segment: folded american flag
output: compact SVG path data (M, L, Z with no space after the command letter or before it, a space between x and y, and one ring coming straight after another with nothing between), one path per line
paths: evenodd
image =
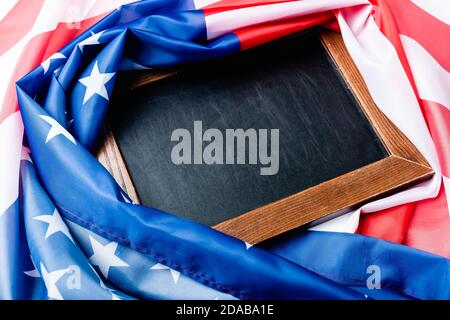
M450 220L448 207L450 150L450 58L450 10L448 1L404 0L221 0L164 0L132 1L21 0L2 2L0 28L0 151L0 297L4 299L129 299L134 298L177 299L283 299L450 298L449 260L450 254ZM425 156L436 172L434 178L408 190L363 206L356 211L316 227L316 231L294 234L258 248L195 223L149 208L133 204L110 175L90 153L107 110L117 73L121 71L163 67L226 56L317 25L339 30L377 105L408 137ZM366 280L372 265L381 269L380 290L371 290ZM396 244L364 235L370 235L400 243Z

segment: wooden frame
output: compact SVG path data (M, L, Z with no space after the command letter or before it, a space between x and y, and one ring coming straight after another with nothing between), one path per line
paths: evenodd
M433 170L425 159L409 140L391 122L376 106L361 76L346 49L340 34L333 32L323 32L321 36L322 43L338 67L349 89L353 93L390 156L385 158L277 201L265 205L214 226L215 229L243 240L249 243L254 244L295 228L323 221L342 213L351 208L388 194L432 176ZM136 204L140 202L111 130L107 130L103 146L99 150L98 159L111 173ZM133 80L130 85L132 89L172 75L176 72L152 72Z

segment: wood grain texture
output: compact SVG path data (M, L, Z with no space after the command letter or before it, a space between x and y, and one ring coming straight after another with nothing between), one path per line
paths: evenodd
M103 133L105 137L104 142L99 149L97 154L97 158L102 165L109 171L116 181L121 187L128 195L131 199L133 203L139 203L139 199L132 181L127 169L126 165L121 154L117 144L112 132L108 125L103 128Z
M390 193L402 186L408 185L413 181L418 181L429 177L430 171L427 167L392 156L315 186L304 191L254 210L230 220L218 224L213 228L253 244L257 243L297 227L310 223L331 213L362 204L368 201Z
M374 102L361 76L346 49L340 34L332 32L323 32L322 37L322 43L337 67L349 89L355 96L365 114L390 155L386 158L297 193L218 224L213 228L253 244L255 244L269 238L298 227L309 224L319 219L323 220L332 213L340 212L347 208L358 206L369 201L391 193L430 177L434 173L425 159L409 140L405 137L379 109ZM98 155L99 160L111 173L130 196L135 203L140 203L116 142L110 130ZM151 72L138 77L127 87L134 88L174 75L175 71Z
M330 56L338 67L338 71L340 72L348 87L353 93L359 102L363 110L388 151L392 154L411 161L422 164L425 166L430 167L425 158L400 130L398 130L395 126L383 113L376 105L372 98L368 89L360 73L349 54L347 50L340 34L332 31L322 32L321 38L325 48L329 52Z
M134 204L139 204L140 201L126 165L124 161L116 140L109 125L108 124L103 127L103 142L98 149L96 155L99 161L115 179L116 181L129 196ZM132 90L136 88L174 75L177 72L167 70L163 71L159 70L152 70L138 73L138 74L131 78L125 78L123 79L119 90Z

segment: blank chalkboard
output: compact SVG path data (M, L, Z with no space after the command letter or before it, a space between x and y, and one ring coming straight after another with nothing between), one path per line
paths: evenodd
M146 205L209 225L214 225L384 158L388 154L328 55L315 32L296 35L234 56L183 67L176 75L133 90L118 90L112 100L111 123L113 132L141 202ZM216 128L223 132L227 129L279 129L279 172L274 175L260 175L261 165L243 164L236 165L174 164L171 158L172 149L177 143L170 140L174 129L185 128L192 133L194 121L202 121L203 129Z

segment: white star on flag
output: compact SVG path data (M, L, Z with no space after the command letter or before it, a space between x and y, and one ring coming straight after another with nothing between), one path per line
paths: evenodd
M48 273L46 269L42 262L41 261L40 266L42 277L48 292L48 297L54 299L59 300L63 300L63 298L59 290L56 285L56 282L61 278L67 273L68 269L64 269L56 270L52 272Z
M129 265L118 257L115 254L118 244L117 242L110 242L104 246L94 238L90 234L89 237L91 245L93 251L93 255L88 259L92 264L98 266L105 278L108 278L110 267L128 267Z
M85 97L84 95L83 104L84 104L95 94L97 94L109 101L108 93L105 86L107 82L111 80L116 73L100 73L98 66L98 62L96 61L90 75L86 77L79 79L79 82L86 87Z
M91 45L95 45L100 44L99 39L104 32L104 29L103 31L96 33L95 33L91 31L91 36L87 38L79 43L78 42L78 47L79 47L82 53L83 53L84 46Z
M178 280L180 276L180 272L177 271L162 264L158 263L154 265L149 269L154 270L169 270L173 279L175 285L176 283L177 285Z
M59 135L63 135L65 137L70 141L75 144L76 144L74 137L63 127L54 119L51 117L44 115L39 115L40 119L41 118L51 126L51 127L47 135L46 141L44 142L48 143L50 140Z
M44 71L44 74L46 74L49 69L51 61L53 60L60 59L65 59L66 57L62 54L58 52L55 53L43 62L42 61L41 65Z
M246 242L244 242L247 250L253 246L253 245Z
M58 232L62 233L73 242L74 242L72 237L66 224L65 224L56 208L55 208L52 215L42 215L34 217L35 220L38 220L44 222L48 224L47 230L45 235L45 239Z

